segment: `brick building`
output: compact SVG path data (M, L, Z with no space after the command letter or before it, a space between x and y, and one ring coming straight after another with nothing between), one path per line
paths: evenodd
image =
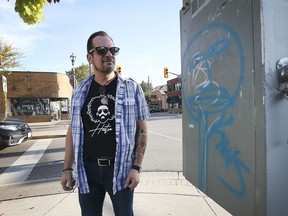
M68 119L69 105L73 89L67 75L54 72L21 72L15 71L11 73L1 73L7 78L7 97L4 92L3 87L2 76L0 76L0 118L11 117L20 119L29 122L44 122L51 121L51 119Z
M167 90L167 86L165 85L161 85L163 86L159 86L155 87L151 93L150 101L149 105L152 106L159 106L161 110L166 111L167 109L167 102L166 104L167 96L166 92Z
M178 77L167 81L167 96L168 96L166 101L168 104L168 112L178 113L182 113L182 86L181 79L182 78Z

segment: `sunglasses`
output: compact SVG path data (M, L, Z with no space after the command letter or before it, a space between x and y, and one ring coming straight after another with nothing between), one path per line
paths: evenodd
M112 47L108 48L108 47L101 46L99 47L95 47L90 50L89 53L90 54L95 50L97 53L98 54L102 56L106 55L108 53L108 49L113 56L118 54L120 49L121 48L116 47Z

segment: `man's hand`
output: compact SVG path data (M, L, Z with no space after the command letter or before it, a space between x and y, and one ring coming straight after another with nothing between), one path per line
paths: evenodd
M72 172L68 173L64 173L62 174L61 183L62 187L64 191L69 191L73 190L76 182L72 175Z
M140 174L137 170L133 169L131 169L127 177L125 184L125 188L129 187L132 191L135 187L136 188L140 181Z
M73 171L72 167L74 162L74 158L73 143L71 124L70 124L67 131L65 143L65 151L64 164L64 168L62 172L61 184L64 191L69 191L73 190L74 187L76 182L73 178L72 171Z

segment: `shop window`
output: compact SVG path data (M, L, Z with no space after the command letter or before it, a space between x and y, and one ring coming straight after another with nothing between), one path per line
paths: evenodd
M44 99L36 98L35 101L36 115L50 115L50 100L48 99Z
M177 91L181 90L181 83L176 83L175 86L175 90Z
M61 113L66 114L68 113L69 106L69 102L68 99L62 99L61 102Z
M25 116L44 115L50 115L50 99L48 98L17 98L10 98L9 101L10 112L9 113L10 116Z

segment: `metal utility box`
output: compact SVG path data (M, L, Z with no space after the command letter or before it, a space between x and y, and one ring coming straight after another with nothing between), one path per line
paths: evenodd
M288 58L280 59L288 56L288 23L287 18L288 0L183 0L183 7L180 11L182 81L183 125L183 164L184 174L187 179L232 214L243 216L288 215L288 102L287 98L288 86Z

